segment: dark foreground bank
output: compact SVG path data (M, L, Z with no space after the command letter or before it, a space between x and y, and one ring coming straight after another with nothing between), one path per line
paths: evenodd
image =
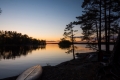
M43 69L42 77L37 79L40 80L118 80L120 79L116 78L114 74L109 71L112 69L111 66L105 66L99 62L97 60L97 53L93 52L91 53L85 53L77 54L78 57L80 57L75 60L72 60L61 63L59 65L53 66L44 66ZM7 78L1 79L2 80L16 80L16 79L18 76L19 75Z

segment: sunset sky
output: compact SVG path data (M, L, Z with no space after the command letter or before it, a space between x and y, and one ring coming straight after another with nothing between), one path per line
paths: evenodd
M0 15L0 30L12 31L16 31L19 33L26 34L31 37L39 39L44 39L48 41L55 40L53 41L61 40L59 39L63 37L64 30L67 24L71 23L69 22L77 21L77 19L75 17L82 15L82 10L81 5L83 1L84 0L0 0L0 7L2 11L2 12ZM80 25L77 26L76 25L74 29L80 30L76 33L76 36L80 36L81 34Z

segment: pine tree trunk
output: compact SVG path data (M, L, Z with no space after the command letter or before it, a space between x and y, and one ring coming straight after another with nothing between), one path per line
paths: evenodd
M101 48L101 0L100 1L100 5L99 3L100 7L100 14L99 23L100 21L99 26L99 33L98 46L99 50L98 55L98 61L101 61L102 57Z
M108 49L108 35L107 30L108 32L107 26L107 22L106 9L106 0L104 0L104 14L105 26L105 38L106 48L106 52L107 54L109 50Z
M108 33L108 47L107 51L108 49L108 54L110 54L110 25L111 27L110 23L111 25L110 16L110 9L111 11L110 6L111 6L110 3L111 5L111 0L109 2L109 20Z
M113 53L111 55L111 59L110 57L109 63L112 65L120 65L120 31L119 29L119 33L117 39L117 40L114 46Z
M74 48L74 44L73 33L73 29L72 32L72 46L73 56L73 60L75 60Z

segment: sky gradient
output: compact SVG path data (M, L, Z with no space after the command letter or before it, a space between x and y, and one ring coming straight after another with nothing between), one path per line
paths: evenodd
M2 11L1 15L0 16L0 30L12 31L16 31L19 33L26 34L31 37L39 39L43 39L48 41L55 40L53 41L60 40L63 36L64 30L67 24L71 23L70 22L76 21L78 20L74 17L80 16L82 14L82 10L81 5L83 1L84 0L0 0L0 7ZM80 24L79 26L75 26L74 30L75 29L79 30L76 34L76 36L80 36L81 32L80 28Z

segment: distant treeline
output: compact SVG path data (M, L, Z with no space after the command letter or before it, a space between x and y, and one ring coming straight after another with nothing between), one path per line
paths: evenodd
M46 43L46 41L44 40L40 40L30 37L29 36L25 34L23 35L22 33L18 33L15 31L2 31L4 30L0 31L0 45L45 45Z

